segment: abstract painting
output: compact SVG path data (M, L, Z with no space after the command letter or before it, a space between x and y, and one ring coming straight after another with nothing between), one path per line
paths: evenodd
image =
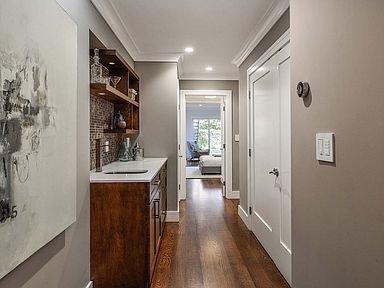
M0 279L7 274L72 224L76 218L76 154L77 136L76 132L77 104L77 25L54 0L2 0L0 6L0 256Z

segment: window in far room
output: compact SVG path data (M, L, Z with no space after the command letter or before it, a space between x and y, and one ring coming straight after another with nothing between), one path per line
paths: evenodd
M198 145L201 150L209 150L211 155L219 155L221 152L221 119L193 119L194 139Z

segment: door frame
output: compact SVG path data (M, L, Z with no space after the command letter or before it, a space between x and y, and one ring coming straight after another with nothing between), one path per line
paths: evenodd
M225 150L226 155L225 160L225 180L225 191L224 196L229 199L233 198L232 183L232 109L232 90L180 90L178 102L178 202L186 199L186 132L186 96L219 96L225 98L225 144Z
M253 199L251 191L253 191L254 187L254 180L252 176L253 175L254 167L253 163L255 153L252 150L253 144L253 131L254 127L253 122L254 118L253 111L253 99L251 99L251 87L250 78L253 73L273 56L281 50L284 46L290 42L290 30L288 29L262 56L247 69L247 104L246 102L247 108L247 149L248 153L247 162L247 198L248 210L247 208L248 221L247 226L250 231L252 226L251 213Z

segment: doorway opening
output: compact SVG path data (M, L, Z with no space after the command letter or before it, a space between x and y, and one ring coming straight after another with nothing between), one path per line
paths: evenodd
M178 121L179 125L178 132L178 157L179 155L178 166L179 200L186 200L186 183L187 179L209 179L220 178L223 186L223 191L222 196L230 198L232 190L232 91L224 90L180 90Z
M288 30L248 71L248 89L249 93L248 106L248 146L249 150L248 165L248 195L250 211L250 228L273 260L287 282L291 284L291 178L291 135L290 86L290 41Z
M221 113L223 98L219 96L214 98L187 96L186 101L186 143L187 147L186 152L186 179L204 179L221 178L222 171L222 142L224 126L222 124Z

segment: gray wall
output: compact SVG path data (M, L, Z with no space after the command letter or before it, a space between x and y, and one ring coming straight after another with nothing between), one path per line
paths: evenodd
M239 143L234 141L234 135L239 133L239 81L235 80L200 80L202 81L194 80L180 80L180 90L232 90L232 95L233 101L232 106L233 112L232 116L233 124L233 141L232 145L233 149L232 163L233 167L232 184L232 190L239 190Z
M328 0L297 0L291 2L291 7L292 107L292 225L293 260L293 288L339 288L343 287L356 288L370 288L383 287L384 279L384 176L384 97L383 93L384 69L384 32L384 1L380 0L363 1L359 0L340 1ZM318 163L315 159L315 132L335 132L336 146L336 165L326 165ZM312 104L307 108L296 95L295 88L299 80L304 80L310 83L312 94Z
M263 55L279 38L285 32L289 29L289 25L290 19L289 10L287 10L276 23L268 33L240 66L240 86L239 109L241 112L239 115L239 121L240 143L239 152L240 150L239 159L239 168L240 204L245 211L248 211L247 187L247 159L248 155L247 148L247 120L246 116L247 106L247 69Z
M136 62L136 71L140 77L140 111L141 115L140 130L140 135L137 142L144 148L145 157L168 157L168 211L176 211L178 207L177 172L177 108L178 86L177 63L166 63Z
M54 288L58 287L67 288L82 288L88 283L90 276L90 260L89 251L90 247L89 232L89 148L89 44L89 28L108 46L117 48L130 64L133 65L133 61L93 6L89 0L57 0L78 25L78 143L77 147L78 171L77 200L77 222L68 229L36 253L30 258L0 281L0 288Z

